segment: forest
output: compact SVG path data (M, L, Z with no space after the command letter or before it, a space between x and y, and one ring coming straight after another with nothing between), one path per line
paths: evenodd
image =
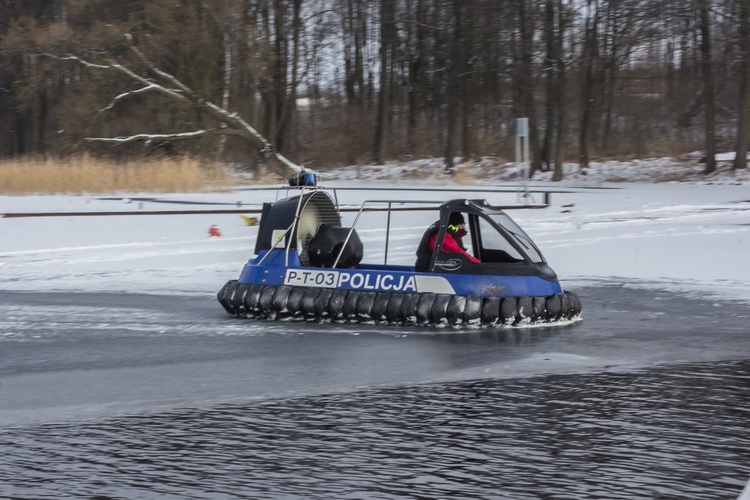
M309 169L441 157L449 173L456 163L489 156L510 162L514 157L516 118L528 117L531 172L552 169L555 179L562 179L562 162L577 162L583 170L596 159L705 152L707 174L715 170L714 152L737 151L734 168L746 168L750 118L750 0L274 0L4 0L0 2L0 159L34 155L63 158L82 153L119 159L153 154L188 155L253 168L267 160L269 149ZM267 143L244 131L236 124L246 123L259 132Z

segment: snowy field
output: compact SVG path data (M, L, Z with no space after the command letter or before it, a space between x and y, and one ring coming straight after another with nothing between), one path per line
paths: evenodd
M686 166L662 159L647 161L598 163L584 176L570 172L563 183L549 182L547 173L525 184L531 190L547 189L567 192L552 194L549 209L508 211L536 242L565 287L611 285L673 289L750 302L750 175L746 172L734 175L725 168L707 179L699 175L702 165ZM139 215L0 218L0 291L94 291L205 296L215 294L228 279L236 278L247 260L252 257L258 226L248 226L238 214ZM421 163L383 168L348 169L322 176L321 184L328 187L393 188L434 186L443 189L507 189L505 193L467 192L337 191L340 204L359 205L363 200L404 199L442 200L462 197L485 198L493 204L506 205L527 202L519 193L524 188L511 168L496 172L482 164L483 177L463 172L460 186L444 175L436 175L431 183L414 179L415 168L440 170L437 165ZM111 195L0 196L0 214L27 212L133 212L246 208L249 216L263 202L293 194L285 189L256 190L243 187L232 192L189 194L120 193ZM387 263L412 264L421 233L435 217L434 213L406 212L394 218ZM365 245L365 262L382 262L385 233L385 215L364 215L356 227ZM219 227L221 237L208 236L211 225ZM346 212L343 225L350 225L354 215ZM542 194L532 194L531 202L542 203ZM673 178L681 181L654 182Z

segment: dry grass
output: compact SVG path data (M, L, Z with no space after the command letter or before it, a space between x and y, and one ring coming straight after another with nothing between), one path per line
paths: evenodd
M479 182L478 179L478 169L472 164L466 164L454 170L453 177L453 182L459 185L475 185Z
M81 194L85 193L100 194L119 192L187 192L226 189L234 184L232 172L227 168L209 164L193 158L158 158L118 162L86 156L65 159L45 158L21 158L0 162L0 194Z
M687 170L682 172L676 171L667 172L663 174L659 174L655 175L653 180L657 183L676 182L687 182L693 179L694 175L694 171L685 169Z

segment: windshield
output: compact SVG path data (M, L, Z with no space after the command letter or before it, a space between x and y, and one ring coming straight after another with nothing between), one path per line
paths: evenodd
M543 263L544 260L540 252L525 232L506 214L502 213L488 216L508 232L534 263ZM499 245L495 240L505 239L493 228L488 228L482 232L483 244L485 247L491 241L493 245ZM512 247L509 242L505 242L505 246ZM501 248L506 251L509 251L505 248L496 246L495 248ZM514 248L513 253L519 254Z

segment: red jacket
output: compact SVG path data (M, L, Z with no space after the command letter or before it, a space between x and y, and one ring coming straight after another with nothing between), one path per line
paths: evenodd
M481 263L480 260L471 255L458 244L457 241L446 232L443 242L441 246L441 251L448 252L464 254L472 263ZM429 246L430 250L434 250L438 234L437 232L430 236L429 241Z

